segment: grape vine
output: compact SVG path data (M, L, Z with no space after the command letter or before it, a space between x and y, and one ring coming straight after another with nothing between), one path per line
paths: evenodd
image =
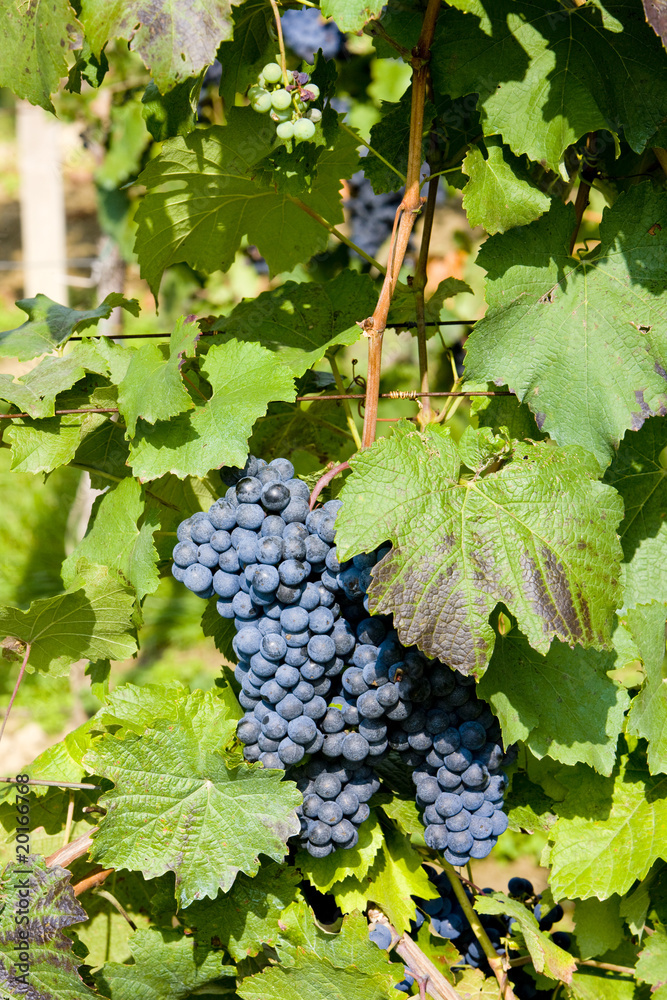
M0 115L7 250L0 274L0 631L4 668L0 681L0 994L12 1000L184 1000L226 994L248 1000L379 1000L401 994L436 1000L661 1000L667 965L667 698L664 681L667 610L667 128L664 20L648 0L441 0L202 3L0 2L5 36ZM47 167L64 176L71 270L98 248L90 279L75 275L66 301L12 295L21 250L11 240L20 211L28 249L30 157L31 104L61 123L68 151Z

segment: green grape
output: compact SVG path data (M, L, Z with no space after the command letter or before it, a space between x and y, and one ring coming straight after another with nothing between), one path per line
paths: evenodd
M320 91L318 86L311 83L307 83L306 88L312 96L313 100L317 99L320 95Z
M290 121L292 118L292 107L280 111L272 110L270 117L276 122L280 123Z
M293 125L295 138L299 140L309 140L315 133L315 126L313 122L307 118L301 118Z
M248 93L248 98L252 101L257 99L260 95L268 93L266 90L258 85L254 85L249 88Z
M290 121L284 121L279 124L276 129L277 135L282 139L290 139L294 136L295 128L294 124Z
M276 83L280 81L282 77L282 71L278 63L273 62L265 65L262 71L263 76L268 83Z
M316 108L312 108L307 114L307 116L312 122L317 123L321 121L322 117L322 112Z
M279 111L284 110L290 107L292 102L291 94L286 89L278 89L271 94L271 102L274 108Z
M271 109L272 103L271 95L267 92L263 92L258 97L251 101L251 106L256 112L265 113Z

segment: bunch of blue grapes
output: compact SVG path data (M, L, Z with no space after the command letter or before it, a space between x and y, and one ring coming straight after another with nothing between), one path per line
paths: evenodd
M492 974L488 961L453 890L446 872L437 872L431 865L424 865L424 870L440 895L433 899L416 898L415 919L411 921L410 934L415 935L427 919L434 934L454 942L462 957L456 968L462 968L467 965L482 970L487 977ZM559 903L543 915L540 899L527 879L511 878L508 884L508 894L531 906L541 931L547 932L563 918L563 910ZM511 941L514 918L480 914L479 918L497 954L514 956L518 954ZM551 997L552 991L540 991L525 968L519 967L509 971L516 995L522 1000L536 1000ZM394 942L390 928L379 922L370 931L369 936L381 949L389 949ZM556 931L551 936L554 943L568 951L572 940L567 932ZM415 980L408 968L404 980L395 988L408 994ZM474 906L474 895L466 888L466 896ZM492 889L484 889L483 893L492 893Z
M356 172L348 182L350 196L343 205L347 209L350 228L350 236L353 242L373 257L391 234L397 209L402 199L402 191L376 194L362 170Z
M313 65L316 53L321 49L324 57L328 59L344 56L345 52L345 37L334 22L325 20L317 8L304 8L284 11L281 22L284 40L295 55Z
M310 81L309 74L290 70L285 81L281 67L277 62L270 62L265 65L259 75L257 83L249 88L248 95L252 109L261 114L269 113L270 117L276 124L276 133L281 139L298 141L311 139L315 134L317 122L321 121L322 110L310 105L320 97L320 89Z
M215 595L218 614L234 621L235 676L241 688L239 700L246 712L237 729L246 760L282 770L308 762L303 790L310 802L300 807L302 845L316 857L356 843L356 830L368 813L367 801L380 784L372 769L390 752L398 754L413 771L417 805L423 810L426 843L458 866L488 854L508 823L501 809L505 782L501 767L505 760L497 720L475 693L473 681L400 642L389 616L369 615L368 593L372 569L390 550L389 544L340 563L335 546L335 518L341 505L336 499L311 512L308 489L285 458L266 461L250 456L244 469L226 473L229 489L206 513L200 512L180 524L172 574L203 599ZM344 798L334 802L308 782L324 782Z
M303 775L297 776L297 785L303 796L303 803L297 810L301 823L301 843L313 857L325 857L338 848L354 848L358 842L358 829L370 814L369 799L380 789L380 781L369 766L354 767L314 759L305 767Z

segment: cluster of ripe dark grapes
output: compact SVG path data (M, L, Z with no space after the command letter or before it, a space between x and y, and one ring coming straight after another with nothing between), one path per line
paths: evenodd
M321 49L325 59L339 58L345 54L345 37L334 22L325 20L318 9L314 8L290 9L283 13L281 20L282 29L285 42L295 55L304 60L310 65L314 64L317 52Z
M348 182L350 196L344 204L347 210L350 228L350 236L353 242L373 257L391 234L397 209L403 197L403 191L376 194L363 171L359 169Z
M432 900L416 899L415 918L411 923L410 933L415 935L426 921L430 922L430 929L437 935L454 942L462 957L457 969L466 965L482 970L488 977L492 972L485 955L455 895L445 872L438 872L428 864L423 867L440 895ZM540 899L529 880L516 877L508 881L508 894L531 906L541 931L548 932L563 918L563 910L559 903L543 915ZM480 920L497 954L515 957L518 953L512 946L511 940L514 918L480 914ZM511 970L509 974L516 996L522 1000L546 1000L552 996L552 990L544 991L538 990L533 979L523 966ZM369 936L379 948L388 949L394 943L391 931L385 924L377 923L371 930ZM562 931L556 931L551 936L554 943L564 950L570 950L570 935ZM404 980L395 988L409 994L415 978L407 967ZM466 888L466 895L474 906L474 895ZM492 893L492 889L484 889L483 893Z
M269 62L263 67L256 84L250 87L248 91L251 107L258 113L269 113L270 117L276 124L276 133L282 140L310 140L315 134L315 126L322 118L322 111L310 105L320 97L320 89L310 81L309 73L295 71L288 71L285 79L280 65L276 62Z
M426 844L457 866L487 855L508 824L502 809L505 781L499 724L487 706L475 696L474 681L400 643L389 616L369 616L368 592L372 569L389 551L390 545L339 563L335 545L335 517L342 503L334 499L311 512L308 489L287 459L263 460L250 456L244 469L226 473L229 489L206 513L200 512L180 524L172 574L203 599L216 595L218 614L235 621L236 678L241 687L239 701L246 712L237 729L246 760L272 768L294 768L307 758L305 769L293 772L305 799L300 809L302 845L316 858L357 844L359 826L369 815L368 801L381 785L372 765L394 751L412 770L417 805L423 810Z

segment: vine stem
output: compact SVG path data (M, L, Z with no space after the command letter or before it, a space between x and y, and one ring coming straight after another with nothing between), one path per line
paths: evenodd
M1 741L13 705L22 681L27 665L31 650L31 643L27 643L23 660L20 668L18 677L8 705L0 731L0 739Z
M421 207L420 181L424 112L430 50L441 0L429 0L417 45L413 51L412 60L413 70L409 146L405 193L397 212L390 244L387 270L380 295L373 315L362 323L362 328L369 339L368 354L367 395L362 443L362 448L368 448L375 439L381 368L382 341L392 297L394 293L416 216Z
M289 84L287 73L286 57L284 41L280 14L276 0L270 0L271 6L273 11L277 34L280 54L280 61L284 87L286 88Z
M403 184L406 182L406 177L392 164L386 159L369 143L343 122L339 122L339 126L361 144L362 144L375 156L399 177Z
M83 893L100 885L116 870L112 869L105 869L97 872L81 880L73 886L74 895L77 897Z
M585 966L597 968L607 971L615 972L626 975L634 975L636 970L631 967L602 962L590 959L584 960L574 957L573 960L578 966ZM519 958L510 960L508 965L512 968L517 968L532 962L531 956L523 956Z
M296 197L287 193L286 197L305 212L316 221L332 235L351 249L378 270L381 274L386 275L386 269L376 260L359 247L351 240L309 206Z
M358 450L361 446L361 439L357 428L354 419L348 399L343 399L342 401L348 427ZM326 355L329 362L338 392L345 397L345 389L333 351L328 351Z
M470 903L458 874L452 865L441 857L440 862L447 875L459 903L473 931L498 982L504 1000L517 1000L503 967L502 960L497 954L476 912Z
M428 362L425 319L425 289L427 281L427 272L428 258L439 180L437 176L429 180L428 193L424 214L419 256L412 283L412 287L416 294L416 310L418 355L420 379L420 391L426 395L423 406L418 415L419 423L424 424L430 421L432 412L429 397Z
M53 867L57 865L67 868L73 861L87 853L93 846L92 835L98 831L99 827L95 826L88 831L58 850L45 859L46 867Z
M323 475L317 483L311 494L310 503L310 509L312 510L317 499L317 498L322 491L338 474L346 469L349 469L349 462L344 462L335 466Z

